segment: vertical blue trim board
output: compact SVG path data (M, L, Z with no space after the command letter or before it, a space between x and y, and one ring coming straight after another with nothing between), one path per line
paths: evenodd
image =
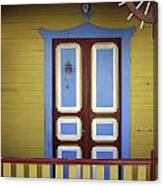
M130 157L130 39L122 38L122 48L123 46L122 53L122 61L121 66L122 76L121 80L122 86L121 101L122 99L121 114L121 125L122 123L121 132L121 158L124 159L129 159ZM123 179L123 168L121 168L121 179Z
M99 27L90 23L85 23L78 26L69 29L61 30L53 30L40 29L39 31L42 36L45 40L45 157L49 158L53 158L52 129L52 40L62 38L76 38L80 39L85 38L121 38L122 44L121 49L121 64L122 76L121 80L122 88L122 98L121 96L122 104L122 109L121 134L121 158L130 158L130 40L136 29L133 27L126 29L112 29Z
M45 82L44 87L45 95L44 99L45 101L44 106L45 104L45 132L44 130L45 136L45 157L48 158L52 158L53 154L52 145L52 40L48 38L46 38L45 41L45 65L44 69L45 77ZM50 166L51 177L53 177L53 166Z
M122 137L121 142L121 154L122 152L121 158L130 158L130 39L126 39L122 38L122 48L123 46L122 53L122 60L121 67L122 75L121 79L122 87L122 91L121 98L122 102L121 113L122 129L121 133Z

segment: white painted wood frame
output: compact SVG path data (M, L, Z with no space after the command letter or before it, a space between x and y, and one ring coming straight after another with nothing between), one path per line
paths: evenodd
M56 122L56 131L57 135L56 133L58 139L64 141L76 141L80 139L82 134L82 124L80 118L73 116L66 116L62 117L59 117ZM75 134L62 134L61 131L61 126L63 122L64 124L68 123L66 124L71 123L76 123L77 127L77 133Z
M97 43L92 46L91 53L91 58L92 62L91 69L91 79L92 85L91 89L92 95L91 104L93 112L100 113L112 113L117 111L118 103L118 46L114 43L110 42L107 42L103 43ZM97 72L96 65L97 67L96 63L97 63L96 53L98 49L113 49L113 106L111 107L97 107L97 85L96 81L97 79L97 75L96 70Z
M113 141L117 140L118 136L118 123L116 119L112 118L96 118L92 120L91 129L92 139L95 141L105 142L106 141ZM109 126L111 122L113 126L113 135L97 135L97 125L108 124Z
M82 72L81 55L81 49L79 44L75 43L60 43L62 44L58 44L55 50L56 57L55 58L56 66L55 75L56 73L55 79L56 93L55 91L56 108L57 108L59 112L64 113L75 113L81 110L82 98ZM75 49L76 53L76 106L72 107L63 107L61 104L61 97L62 93L61 82L61 49Z

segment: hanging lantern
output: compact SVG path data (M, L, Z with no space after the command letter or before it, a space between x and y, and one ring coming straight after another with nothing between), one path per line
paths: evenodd
M69 87L69 85L68 84L71 79L71 75L73 71L72 69L72 65L69 60L68 60L66 64L65 65L64 71L65 73L65 79L67 83L66 88L67 90Z

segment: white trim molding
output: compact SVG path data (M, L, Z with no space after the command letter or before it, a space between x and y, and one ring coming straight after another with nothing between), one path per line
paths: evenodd
M55 79L56 79L55 83L56 87L56 93L55 91L56 98L55 96L56 104L56 108L57 108L59 112L64 113L75 113L80 111L82 106L82 94L81 96L82 90L82 72L81 55L81 49L79 44L75 43L60 43L62 44L58 44L55 50L56 58L55 56L56 68L55 72L56 76ZM61 82L61 49L75 49L76 53L76 106L72 107L65 107L61 105L62 97L61 98L62 93Z
M97 43L92 46L91 52L92 56L91 55L92 65L91 70L91 74L92 90L91 88L92 94L92 99L91 103L93 112L103 113L101 112L107 113L111 113L116 112L118 105L118 69L118 47L115 43L109 42L106 42L102 43ZM97 49L113 49L113 106L111 107L97 107L97 71L97 67L96 69L97 63L97 57L96 52L97 54Z
M81 148L78 146L70 146L66 145L68 146L64 146L60 145L62 146L58 146L57 151L57 157L61 159L62 157L62 151L76 151L77 153L76 159L80 159L82 156Z
M106 147L102 146L96 146L92 148L92 155L91 153L92 159L97 159L96 154L96 152L113 152L113 158L111 159L115 159L118 158L118 149L116 147L112 146L104 146Z
M91 129L92 139L95 141L103 142L104 141L115 141L117 139L118 135L118 123L116 119L112 118L99 118L97 119L98 118L92 120ZM101 125L103 124L112 125L113 129L113 135L97 135L97 125Z
M65 116L63 117L59 117L56 122L56 131L57 135L56 133L58 139L63 141L67 140L68 141L76 141L80 139L82 134L82 125L81 121L78 117L72 116L73 117L69 116ZM63 122L65 124L74 123L75 126L76 124L77 129L76 134L62 134L61 131L61 126Z

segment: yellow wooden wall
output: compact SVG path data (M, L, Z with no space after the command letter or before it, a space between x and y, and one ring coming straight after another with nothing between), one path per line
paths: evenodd
M71 4L67 5L43 5L9 6L2 6L2 156L44 156L44 42L38 31L40 27L48 29L63 29L72 27L82 23L83 19L80 13L80 4ZM140 22L134 18L129 22L125 20L129 12L126 6L120 8L115 4L92 4L93 16L91 22L102 27L115 28L127 28L134 25L138 28L132 40L131 49L131 153L132 157L144 157L149 155L151 149L153 149L153 144L155 132L154 127L153 102L154 104L153 93L154 82L155 75L153 71L154 63L153 43L152 34L152 26L146 24L143 30L138 29Z

